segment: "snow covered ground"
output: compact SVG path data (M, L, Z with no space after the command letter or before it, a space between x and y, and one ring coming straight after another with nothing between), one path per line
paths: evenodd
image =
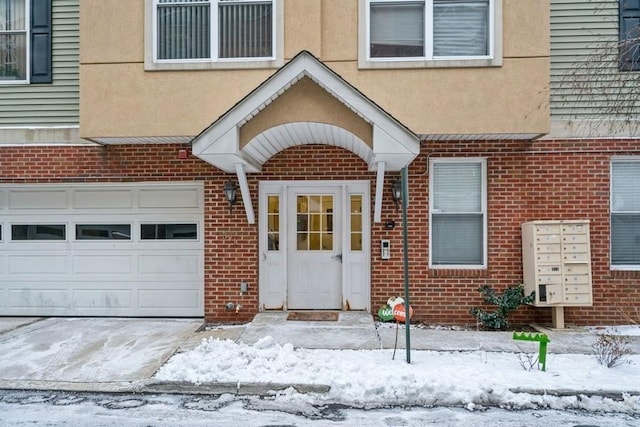
M185 382L197 384L216 382L247 383L323 384L332 387L327 394L300 394L291 388L276 395L274 401L284 405L311 402L337 403L366 408L377 408L391 405L458 406L471 410L489 406L516 409L555 408L640 414L640 355L627 355L619 366L608 368L599 364L592 354L547 354L547 371L531 369L530 357L537 355L537 343L522 342L522 353L472 351L466 352L412 351L412 364L405 363L405 350L398 350L393 360L393 350L328 350L295 348L290 344L280 345L269 335L252 345L217 339L205 339L196 349L173 356L156 374L155 380ZM611 329L594 328L594 332L640 335L640 326L630 326Z

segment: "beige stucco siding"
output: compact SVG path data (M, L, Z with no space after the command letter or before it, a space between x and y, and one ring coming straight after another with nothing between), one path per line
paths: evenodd
M144 0L139 0L82 0L80 7L80 30L81 34L80 59L82 64L95 63L141 63L144 59Z
M314 82L308 78L303 78L270 104L255 117L240 128L240 147L244 146L253 138L262 132L274 126L288 123L301 122L312 122L335 125L352 133L366 143L369 147L373 146L373 135L372 126Z
M302 50L308 50L360 91L417 134L536 134L548 132L549 122L547 92L549 81L549 0L503 0L502 66L491 67L387 69L370 70L358 68L358 0L286 0L284 6L284 60L288 60ZM81 134L85 137L195 136L275 72L275 68L222 70L145 71L144 63L145 13L143 0L84 0L81 5Z

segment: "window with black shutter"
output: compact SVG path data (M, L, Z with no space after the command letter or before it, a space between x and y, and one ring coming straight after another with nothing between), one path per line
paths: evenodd
M31 83L52 83L52 19L51 0L31 0L31 68L30 79Z
M620 71L636 71L640 70L640 0L620 0L620 58Z

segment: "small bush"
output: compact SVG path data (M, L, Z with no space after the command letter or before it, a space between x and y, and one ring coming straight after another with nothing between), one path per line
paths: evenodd
M496 310L492 312L488 312L478 307L473 307L469 312L486 327L490 329L503 330L509 326L507 318L510 313L524 304L529 304L533 302L536 296L533 292L528 296L524 296L524 286L521 284L507 288L501 295L497 295L493 289L488 285L481 286L478 290L482 294L484 301L497 306Z
M620 335L608 334L599 334L593 346L598 363L609 368L625 363L630 363L630 361L625 357L631 353L628 347L630 343L628 337Z
M521 367L526 371L531 371L535 369L539 369L538 357L534 354L526 353L518 353L517 356L519 360Z

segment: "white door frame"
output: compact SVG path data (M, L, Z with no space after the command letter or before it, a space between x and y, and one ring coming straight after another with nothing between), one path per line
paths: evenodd
M370 181L334 181L322 180L320 181L264 181L259 183L259 285L259 310L279 309L287 310L288 275L287 243L286 232L288 222L296 219L288 217L287 188L292 187L340 187L342 212L341 219L342 274L342 310L361 310L370 311L371 244L370 239L371 234ZM269 196L273 196L279 201L278 226L279 230L277 250L268 250L269 237L267 200ZM361 215L362 223L362 250L351 250L351 217ZM351 213L352 199L361 201L362 212Z

